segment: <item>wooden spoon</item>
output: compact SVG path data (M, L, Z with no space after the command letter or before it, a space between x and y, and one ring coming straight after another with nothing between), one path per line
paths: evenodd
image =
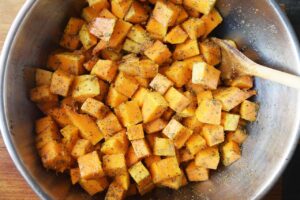
M269 68L265 66L256 63L248 58L236 48L232 46L224 40L216 38L212 38L213 42L220 46L222 54L222 62L220 70L222 71L223 77L228 79L233 77L239 74L245 74L255 76L282 84L293 88L300 89L300 77L283 72Z

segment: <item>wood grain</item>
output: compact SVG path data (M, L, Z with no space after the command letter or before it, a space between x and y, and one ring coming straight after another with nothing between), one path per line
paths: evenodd
M0 200L35 200L39 199L19 173L13 163L9 156L2 139L0 135ZM0 0L0 52L1 50L7 33L10 26L18 11L26 0ZM282 199L281 196L281 183L279 182L265 198L265 200L278 200Z

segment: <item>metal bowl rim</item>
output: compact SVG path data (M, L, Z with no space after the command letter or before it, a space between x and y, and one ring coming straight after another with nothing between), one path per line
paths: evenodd
M6 117L4 101L5 101L5 95L3 95L4 89L4 84L6 67L7 63L14 39L19 30L19 28L26 16L30 11L34 5L37 0L27 0L21 8L11 26L4 43L0 59L0 79L0 89L1 93L0 104L0 129L4 143L8 151L10 156L14 163L17 169L39 198L44 199L51 199L43 190L40 186L28 172L24 166L14 146L13 140L10 134ZM300 124L298 120L298 125L296 131L295 139L290 146L290 149L287 156L285 160L281 165L277 167L277 171L272 174L274 175L268 179L264 185L264 187L259 190L258 194L254 199L259 199L263 197L271 188L280 176L286 167L294 153L298 140L300 136L299 132L300 128ZM270 0L269 3L277 14L288 32L290 37L292 40L294 47L297 52L298 74L300 70L300 53L299 42L295 33L288 19L279 6L274 0Z

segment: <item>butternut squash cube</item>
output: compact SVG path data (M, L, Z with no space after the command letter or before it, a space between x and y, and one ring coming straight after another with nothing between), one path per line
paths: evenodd
M138 83L134 78L134 77L128 75L122 72L120 72L117 77L115 81L115 89L120 93L128 97L132 97L132 96L138 88L139 84Z
M72 184L74 185L79 182L80 178L80 173L79 168L73 168L71 169L70 170L70 175Z
M107 105L108 105L113 108L117 107L119 105L124 102L128 100L128 97L118 92L115 88L116 87L110 86L107 97L106 96L106 101Z
M163 39L167 33L167 31L168 27L161 24L155 19L152 17L150 17L146 26L146 30L148 31L150 36L155 39L163 40Z
M63 71L59 69L53 73L51 81L50 90L53 94L55 94L63 96L67 96L72 83L74 78L73 75L70 75Z
M120 200L124 199L126 192L126 190L118 183L114 181L110 184L110 185L105 196L105 200Z
M140 159L150 156L148 155L151 155L151 151L148 144L145 139L140 139L136 140L132 140L131 143L134 150L135 154L139 160Z
M65 34L76 35L78 34L83 24L85 23L84 20L77 18L71 17L68 22L64 30L64 32Z
M97 124L99 128L104 135L105 138L112 136L115 133L122 130L122 127L118 119L112 112L108 114L103 119L99 120L97 120Z
M259 108L257 103L252 102L247 100L245 100L241 105L240 111L241 117L241 118L251 122L254 122L256 120L258 109Z
M145 50L144 53L147 57L155 62L160 65L167 61L168 61L171 56L171 52L169 51L168 47L158 40L153 44L153 45Z
M230 86L235 87L242 89L249 89L253 87L253 78L251 76L247 75L241 75L243 76L239 76L235 78L231 81L229 82Z
M205 15L201 18L204 22L205 23L206 31L204 35L204 38L208 36L223 20L221 15L220 14L216 9L212 9L211 12Z
M196 166L205 168L212 169L216 170L218 166L220 159L220 157L218 147L208 147L206 148L201 150L196 154L195 159L195 164Z
M122 49L126 51L131 53L135 53L137 54L141 52L143 47L142 45L130 39L126 39L123 45Z
M183 60L200 54L200 53L198 45L197 40L191 40L189 39L184 42L185 43L179 44L177 44L175 49L173 53L173 58L176 60Z
M82 18L89 23L89 22L93 21L97 16L98 18L98 11L94 9L95 8L88 6L90 7L87 7L83 8L81 15Z
M165 72L165 73L167 77L168 78L175 83L175 86L179 88L186 84L190 80L192 76L192 72L188 67L186 64L186 62L180 61L176 61L172 63L172 64Z
M187 181L183 171L182 170L181 175L171 178L161 182L159 185L162 186L167 187L172 189L177 190L182 186L185 184L183 183Z
M100 86L98 80L98 78L94 75L83 75L75 77L73 84L73 87L72 96L76 101L83 102L88 98L91 98L96 96L100 94Z
M176 20L175 24L179 24L178 25L184 22L189 16L185 9L182 7L178 7L180 8L177 19Z
M63 137L62 142L65 146L69 153L70 152L71 152L74 146L79 138L79 132L78 128L72 125L68 125L61 129L60 131L64 138Z
M52 78L53 72L48 71L43 69L37 68L35 72L35 82L36 86L49 85L51 84L51 80Z
M226 135L226 139L229 141L233 141L240 145L246 140L248 136L245 129L239 128L238 129L232 132L227 133Z
M163 120L167 121L171 121L169 120L174 116L175 112L176 111L173 111L169 106L165 112L164 112L162 116L161 116Z
M102 131L101 133L95 122L87 115L79 114L69 109L66 109L66 113L73 125L79 129L81 137L88 140L94 145L104 138Z
M83 65L85 57L83 55L74 53L64 52L65 53L60 53L56 55L57 58L58 68L70 74L77 75L78 75L82 74L84 70Z
M205 181L209 179L209 169L201 167L196 166L194 161L187 166L185 170L189 181L195 182L196 181Z
M158 73L152 80L150 83L150 87L152 88L163 95L167 92L168 89L174 85L174 83L166 77L163 75Z
M92 98L89 98L82 104L81 109L84 113L88 114L98 119L103 119L109 111L109 108L104 104L100 101L96 100Z
M184 30L188 35L190 39L195 40L205 34L205 30L206 30L205 24L203 20L199 18L191 18L193 17L189 18L189 19L182 23L182 26Z
M197 133L201 133L200 132L203 126L203 123L199 121L195 115L191 117L188 117L184 118L182 122L184 126L185 126L190 129L194 131L193 132Z
M75 144L72 150L71 155L75 158L79 158L79 157L84 155L92 151L93 149L92 145L90 141L85 139L78 139Z
M133 23L141 23L147 21L148 16L147 11L138 1L133 1L133 2L126 15L125 16L124 20Z
M104 41L109 42L113 33L114 29L116 25L117 20L112 18L97 17L90 23L89 28L90 33L94 35L100 39Z
M37 120L36 119L35 126L35 130L37 134L39 134L44 131L47 130L49 130L57 132L58 130L57 126L54 120L49 116L46 116L41 118Z
M145 124L144 123L144 128L146 132L146 133L150 134L158 132L162 130L166 127L167 124L168 123L160 118L157 119L152 121Z
M175 148L172 140L169 139L156 137L154 141L153 152L154 155L161 156L174 156L176 155L175 150Z
M124 18L133 2L133 0L112 0L111 3L111 9L113 14L119 18L122 19Z
M194 155L192 154L191 153L187 148L181 148L179 151L179 161L180 163L189 161L194 159Z
M246 99L248 98L248 95L243 91L238 88L234 87L230 87L219 91L214 94L214 98L218 100L222 103L222 110L229 112L227 111L229 111L240 104Z
M191 103L190 99L189 99L186 97L181 93L173 87L171 87L164 96L169 105L169 107L173 109L175 111L180 113L181 112Z
M166 36L165 35L164 41L165 41L171 44L179 44L184 42L188 37L187 33L178 25L179 26L177 26L170 30Z
M228 113L223 112L222 114L221 125L224 127L224 131L235 131L237 129L240 117L239 115Z
M226 142L222 147L221 151L222 155L222 159L223 165L228 166L230 165L241 158L241 150L238 144L233 141L228 141L230 142Z
M64 34L63 35L59 43L60 46L69 50L75 50L79 47L80 43L80 40L78 35Z
M154 62L154 61L147 59L143 59L139 61L139 76L143 78L152 78L156 76L158 72L159 65Z
M114 110L117 116L121 122L122 122L123 126L127 127L135 125L139 123L143 120L141 111L138 105L135 101L128 101L126 102L121 104L117 107Z
M158 118L167 110L168 106L168 104L161 94L157 92L150 92L146 95L142 109L143 122L146 123L154 120Z
M139 63L140 59L139 58L136 54L132 53L133 54L130 54L123 56L121 61L119 63L119 68L118 66L119 71L120 71L126 74L133 76L138 76L139 74ZM125 46L125 43L124 44Z
M39 153L41 157L43 165L45 168L54 170L58 172L63 172L67 169L69 169L71 161L71 158L66 150L63 145L59 143L56 141L49 141L48 143L43 146Z
M218 125L209 125L207 124L203 126L201 134L205 139L208 146L211 147L213 146L221 143L224 142L224 130L222 126Z
M90 34L89 30L87 26L88 25L83 25L79 33L79 38L84 48L87 50L96 45L97 43L97 39L94 35Z
M201 13L206 14L210 13L210 11L214 8L216 1L217 0L184 0L183 4L187 6L196 10Z
M198 63L194 63L193 67L192 78L192 83L197 84L199 84L206 88L211 89L216 89L218 84L221 72L213 67L213 66L206 64L208 63L202 62L196 62Z
M152 43L151 39L145 29L140 25L135 25L134 24L127 35L128 38L140 44L142 44L147 47Z
M102 145L101 147L101 151L102 153L107 155L120 154L125 154L128 148L128 141L124 141L121 140L117 137L116 136L117 134L112 137L108 138ZM125 139L127 140L127 138Z
M137 185L141 186L145 186L149 184L151 181L151 176L149 172L146 167L145 167L141 161L139 162L138 162L128 169L130 175L137 184Z
M118 20L115 25L114 31L113 32L109 41L109 47L113 48L117 48L118 46L122 44L122 43L126 37L127 33L129 32L131 27L132 27L132 24L124 21L122 20Z
M99 17L106 18L114 19L118 19L111 11L106 8L105 8L99 13Z
M144 162L147 168L150 168L152 164L161 160L161 157L156 155L151 155L147 157L144 159Z
M66 108L60 107L62 108L57 107L52 109L51 109L48 114L51 116L60 127L64 127L70 124L72 124L72 123L67 114L66 113Z
M132 145L128 148L128 152L127 150L125 157L126 159L126 163L127 167L130 167L141 160L141 158L138 158L132 146Z
M181 171L176 157L168 157L152 164L150 168L151 175L154 183L156 184L171 178L181 175L182 172Z
M122 189L129 190L130 186L130 177L128 171L127 173L127 169L126 172L124 174L118 175L116 176L114 181L121 185L124 188ZM126 168L126 165L125 166ZM126 194L127 196L127 193Z
M106 0L87 0L89 4L89 6L96 10L98 12L100 12L102 9L110 7L109 6L109 2Z
M144 137L144 133L142 124L136 124L138 125L134 125L127 127L127 136L130 141L133 140L143 139Z
M87 192L88 192L88 194L92 196L96 194L97 193L104 191L109 185L109 183L106 177L100 177L102 178L92 179L87 180L85 179L80 179L79 182L80 186Z
M170 2L157 1L154 8L152 12L153 18L158 21L158 22L164 26L170 26L174 24L179 13L180 12L176 9L175 5Z
M77 161L78 161L78 165L80 170L80 175L82 179L88 179L99 178L104 176L104 172L102 166L102 164L96 151L94 151L92 152L79 157Z
M58 102L40 102L42 103L38 103L36 104L39 109L43 114L48 115L50 110L55 108L58 107Z
M41 85L43 86L38 86L30 90L30 100L37 103L46 102L57 102L58 100L58 96L54 94L52 94L50 90L50 86L48 85Z
M222 105L220 101L213 99L205 99L200 102L198 108L197 108L195 113L198 120L203 123L219 125L221 122L221 115Z
M103 60L99 59L92 69L91 72L91 74L96 75L101 79L106 80L104 81L113 82L111 81L115 78L117 71L118 67L116 63L116 62L109 60Z
M127 170L125 158L124 154L116 154L112 155L104 155L102 159L103 159L103 169L106 175L110 176L114 176L112 177L119 175L126 174Z
M45 129L47 130L45 130L38 134L35 140L36 142L36 147L39 151L41 149L50 142L57 141L61 140L60 139L60 136L57 130Z
M134 101L136 101L140 108L142 107L146 96L150 91L147 89L143 87L139 87L139 88L133 96L132 99Z
M138 190L140 195L142 195L142 196L147 193L154 189L155 187L154 183L152 182L150 182L150 183L144 186L137 185Z
M204 40L206 41L202 42L199 44L200 50L206 62L210 65L216 65L220 63L221 61L221 51L219 46L212 41L208 40Z
M186 143L186 147L192 155L194 155L198 152L206 147L206 142L204 138L199 134L198 133L194 133L188 140Z
M175 119L172 119L168 124L163 130L162 133L169 138L173 140L175 147L178 149L182 148L191 135L192 135L193 131L185 127Z

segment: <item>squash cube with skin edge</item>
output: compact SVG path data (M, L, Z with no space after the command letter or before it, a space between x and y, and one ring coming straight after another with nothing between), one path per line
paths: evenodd
M80 75L82 76L76 76L73 82L73 87L72 96L76 101L83 102L88 98L91 98L96 96L100 94L100 88L99 84L98 79L95 75Z
M160 65L167 61L168 61L171 56L171 52L169 51L168 47L158 40L153 44L153 45L145 50L144 53L147 57L155 62Z
M157 92L150 92L146 95L144 103L142 107L142 111L143 121L145 123L152 121L158 118L167 110L168 106L168 104L161 94Z
M159 65L152 61L152 60L147 59L143 59L139 61L139 76L145 78L151 78L155 77L158 73L158 71Z
M176 157L168 157L152 164L150 168L150 170L153 182L156 184L171 178L181 175L181 173L182 173L180 168Z
M173 87L171 87L166 93L164 96L169 105L169 107L173 109L175 111L180 113L181 112L191 103L190 99L189 99L186 97L181 93Z
M82 156L81 156L77 159L79 168L80 170L80 177L83 179L87 179L100 178L104 176L105 175L102 166L102 164L96 151L91 152Z
M69 90L73 81L74 77L73 75L68 74L65 72L59 69L53 73L51 81L50 90L53 94L55 94L63 96L67 96L69 92Z
M232 141L229 141L224 144L221 149L222 158L222 162L224 166L228 166L230 165L241 158L241 150L238 144Z
M164 26L170 26L174 24L179 13L178 9L176 9L175 5L169 2L157 1L154 8L152 12L153 18L158 21L158 22Z
M166 26L164 26L157 21L157 20L152 17L150 17L146 26L146 29L150 36L155 39L164 40L162 39L166 36L168 27Z
M95 122L92 119L92 118L87 115L79 114L69 109L66 109L66 113L73 125L79 129L81 137L88 140L94 145L104 138L103 134L99 129Z
M206 148L206 141L200 134L196 133L194 133L188 140L186 143L186 147L189 152L193 155L194 155L201 150L205 148Z
M56 141L49 141L47 144L42 147L42 148L39 152L44 167L48 169L52 169L57 171L59 172L63 172L67 169L69 168L71 162L71 158L66 150L63 145L59 143Z
M79 168L73 168L71 169L70 170L70 175L72 184L74 185L79 182L80 178L80 173Z
M216 170L218 166L220 159L220 157L218 147L209 147L202 150L201 150L196 154L195 159L195 164L196 166L205 168L212 169Z
M116 48L121 45L124 40L125 39L127 34L132 26L132 24L124 21L122 20L118 20L116 23L115 28L113 32L109 41L109 47L114 48Z
M138 83L134 78L134 77L124 74L126 73L120 72L117 77L115 81L115 85L114 85L116 90L120 93L128 97L132 97L132 96L138 88L139 84Z
M44 131L47 130L49 130L57 132L58 130L57 126L54 120L49 116L44 116L46 117L39 118L39 119L35 121L35 131L38 135L39 134Z
M143 87L139 87L139 88L133 96L132 99L134 101L136 101L140 108L143 106L144 100L146 96L150 91L147 89Z
M118 175L116 176L114 181L121 185L125 190L128 190L130 187L130 176L128 172L127 173L127 169L126 172L124 174ZM125 166L126 168L126 165Z
M30 100L37 103L46 102L57 102L58 100L58 96L52 93L51 93L49 85L43 85L34 88L30 90Z
M90 179L88 180L84 179L80 179L79 182L80 186L90 195L92 196L96 194L97 193L104 191L109 185L109 183L106 177L100 177L102 178Z
M109 4L107 0L88 0L89 6L93 8L94 9L99 12L100 11L105 8L108 8L109 6Z
M158 132L162 130L166 127L167 124L168 123L160 118L157 119L152 121L145 124L144 125L144 129L146 133L150 134Z
M199 12L205 14L211 13L209 12L214 8L216 1L217 0L184 0L183 4L191 8L193 8Z
M162 138L156 137L154 141L153 152L154 155L161 156L174 156L176 155L175 150L174 144L173 144L172 140L166 138Z
M222 21L223 20L221 15L220 14L216 9L212 9L211 12L206 15L202 16L202 18L201 18L204 22L205 23L206 31L204 35L204 38L208 36Z
M59 63L58 68L70 74L77 75L78 75L82 74L84 70L83 65L85 57L83 55L74 53L64 52L63 53L59 53L56 55L58 62Z
M145 139L140 139L136 140L132 140L131 143L134 150L135 154L139 160L140 159L150 156L148 155L151 155L151 151L147 142Z
M194 155L192 155L190 151L188 149L184 148L183 148L179 150L179 161L180 163L189 161L194 159Z
M128 52L133 53L139 53L141 52L143 47L142 44L140 44L130 39L126 39L123 45L122 49Z
M190 39L195 40L200 37L205 33L205 29L206 30L204 21L199 18L190 18L181 24L184 30L188 35Z
M113 14L119 18L122 19L124 18L131 6L133 2L133 0L112 0L111 3L111 9Z
M122 103L127 101L128 99L128 97L120 93L116 90L114 86L110 86L107 97L106 96L106 101L107 105L108 105L113 108L115 108L116 107Z
M148 185L151 181L151 176L149 172L146 167L145 167L141 161L139 162L138 162L128 169L130 175L137 184L137 185L142 186Z
M48 71L43 69L37 68L35 72L35 84L36 86L49 85L51 84L51 80L52 78L53 72Z
M104 200L123 200L126 194L126 191L118 182L114 181L109 185L109 187L105 196Z
M133 1L133 2L127 13L124 18L124 20L133 23L141 23L147 21L148 16L147 11L138 1Z
M257 103L252 102L247 100L245 100L241 105L240 111L241 117L241 118L251 122L254 122L256 120L258 109L259 108Z
M163 75L158 73L152 80L150 83L150 87L163 95L167 92L168 89L174 85L174 83L166 77Z
M221 116L222 116L221 120L221 124L224 128L224 131L235 131L237 129L240 117L239 115L228 113L223 112Z
M88 140L84 139L78 139L73 148L71 154L74 158L79 158L79 157L84 155L92 151L93 149L92 143Z
M162 133L170 139L172 139L176 148L179 149L184 146L184 145L191 135L192 135L193 131L187 128L177 121L178 120L172 119L168 124L163 130Z
M103 169L106 175L114 177L115 176L125 174L127 171L126 163L124 154L116 154L112 155L104 155L102 159L103 159Z
M186 168L185 170L189 181L193 181L191 182L198 181L205 181L209 179L209 169L201 167L196 166L194 161L192 161Z
M201 134L205 139L208 146L211 147L213 146L221 143L224 142L224 138L225 136L223 127L219 125L209 125L207 124L203 126Z
M126 102L121 104L117 107L114 110L116 115L119 119L122 122L123 126L127 127L135 125L143 121L143 119L141 111L138 105L135 101L128 101Z
M248 136L245 129L239 128L238 129L232 132L227 133L226 135L226 139L229 141L233 141L240 145L246 140Z
M192 76L192 72L187 66L185 62L181 61L175 61L177 62L173 62L171 66L167 69L165 73L168 79L169 79L174 82L176 87L181 87L187 83L191 78Z
M116 23L117 20L115 19L109 18L97 17L90 23L89 28L90 33L94 35L100 39L105 41L108 42L109 42L113 33Z
M188 37L187 33L178 25L179 26L177 26L170 30L166 36L165 35L164 41L165 41L171 44L179 44L184 42Z
M199 47L202 54L206 62L210 65L216 65L220 63L221 61L221 50L219 46L215 43L214 42L209 40L206 40L200 43L199 42Z
M128 152L127 150L125 157L126 159L126 163L127 167L130 167L140 161L141 159L137 157L137 156L132 146L132 145L128 148Z
M109 82L113 82L111 81L115 78L117 71L118 67L116 63L114 61L108 60L101 60L99 59L92 69L91 72L91 74L97 75L99 78L105 80Z
M144 162L147 168L150 168L152 164L161 160L161 157L159 156L153 155L151 155L147 157L144 159Z
M126 131L127 136L130 141L133 140L143 139L144 137L144 133L142 124L136 124L138 125L134 125L127 127L127 133Z
M177 44L175 49L173 53L173 58L176 60L183 60L200 54L200 53L197 40L191 40L189 39L184 42L185 43L179 44Z
M99 120L97 120L97 124L102 133L103 133L105 138L109 137L122 130L122 127L118 119L115 114L111 112L112 113L107 114L103 119Z
M203 123L219 125L221 122L221 115L222 105L220 101L213 99L205 99L200 102L198 108L197 108L195 113L198 120Z
M193 67L192 76L192 83L197 84L199 84L209 89L215 89L217 88L221 72L213 67L213 66L206 64L208 63L202 62L197 62L199 63L194 63Z
M82 105L81 107L81 111L94 117L98 119L103 119L109 111L109 108L104 104L100 101L96 100L92 98L88 98Z

